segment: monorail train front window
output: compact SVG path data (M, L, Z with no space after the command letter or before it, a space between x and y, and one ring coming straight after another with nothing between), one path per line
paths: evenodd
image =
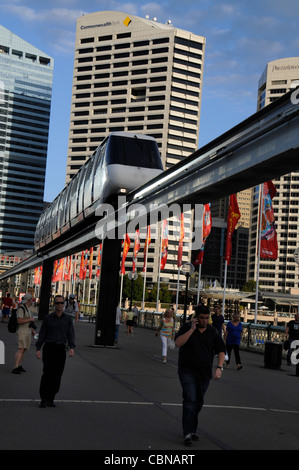
M163 170L161 159L158 147L154 140L146 139L141 139L136 136L132 138L117 136L110 136L106 157L106 164L123 164L123 165L157 169Z

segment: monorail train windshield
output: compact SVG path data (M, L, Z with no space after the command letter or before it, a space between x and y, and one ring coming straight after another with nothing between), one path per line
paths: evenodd
M124 138L123 136L115 135L110 135L109 142L106 153L106 164L120 164L130 166L149 168L163 170L163 168L159 151L155 141L146 138L142 139L139 137L135 136L131 138Z

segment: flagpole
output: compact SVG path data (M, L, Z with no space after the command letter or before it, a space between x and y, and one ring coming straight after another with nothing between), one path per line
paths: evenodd
M201 269L202 265L200 263L199 265L198 280L197 296L197 304L198 306L200 295L200 291L201 275Z
M177 314L178 307L178 303L179 287L179 283L180 275L181 267L179 267L178 270L177 288L176 297L176 309L175 314Z
M147 269L147 265L148 247L148 234L147 232L146 247L145 259L144 268L144 278L143 291L142 306L142 310L144 310L145 296L146 281Z
M225 308L225 298L226 288L227 272L227 260L225 260L225 265L224 282L223 294L222 309L222 314L224 318Z
M258 297L259 276L260 259L261 247L261 236L262 218L263 204L263 200L264 184L260 184L260 203L259 216L258 237L258 253L257 266L256 285L255 306L255 323L257 323L257 317Z
M123 273L121 273L121 281L120 294L119 307L122 308L122 298L123 282Z
M156 307L156 311L158 312L159 297L160 281L161 263L162 244L162 240L163 226L163 221L161 221L161 236L160 245L159 262L158 280L157 292Z

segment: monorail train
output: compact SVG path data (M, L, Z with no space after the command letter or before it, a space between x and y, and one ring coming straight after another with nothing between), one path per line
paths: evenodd
M63 190L47 208L43 211L38 222L35 233L35 251L39 250L65 234L76 230L82 221L93 216L96 208L100 203L111 202L121 192L129 192L147 182L162 172L163 168L159 150L155 139L147 135L124 132L114 132L109 134Z

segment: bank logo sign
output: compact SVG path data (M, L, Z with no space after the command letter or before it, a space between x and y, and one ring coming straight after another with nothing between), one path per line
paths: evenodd
M132 20L128 17L126 17L126 18L123 22L123 24L127 27L128 27Z

